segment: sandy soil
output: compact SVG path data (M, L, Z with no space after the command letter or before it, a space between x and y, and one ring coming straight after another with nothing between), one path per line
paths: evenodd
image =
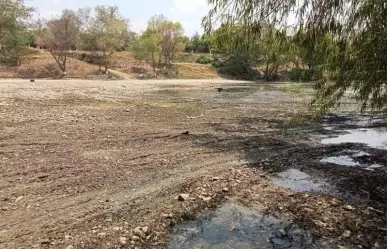
M38 80L34 83L22 80L0 80L0 248L167 248L170 228L184 220L193 218L197 212L206 208L214 208L231 198L247 206L275 214L291 216L297 224L330 241L338 248L385 248L387 226L384 210L368 211L373 202L384 203L385 174L377 174L379 181L373 185L367 184L367 179L374 179L376 172L364 174L355 170L348 174L348 169L337 169L316 163L316 159L342 148L317 145L309 130L284 130L282 124L286 119L305 107L305 100L295 99L280 91L281 84L265 85L254 83L221 80L117 81L48 81ZM331 179L333 184L352 174L358 178L359 185L344 184L343 189L362 188L365 193L377 193L373 195L360 195L358 202L352 202L344 197L296 193L276 187L269 181L270 175L289 167L292 163L297 168L316 166L312 171ZM142 239L133 229L148 226ZM182 202L176 199L182 193L190 194L190 199ZM223 92L216 92L217 87L225 88ZM341 173L343 178L333 177ZM383 160L384 155L380 154L379 159Z

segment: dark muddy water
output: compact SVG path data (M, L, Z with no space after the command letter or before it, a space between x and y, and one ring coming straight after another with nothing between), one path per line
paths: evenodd
M286 249L332 248L322 243L318 242L314 242L310 234L306 231L300 229L286 221L276 218L272 216L264 215L258 212L254 212L244 207L231 203L227 203L212 214L208 213L201 213L196 221L189 221L178 226L174 230L173 236L170 242L169 248L174 249L189 249L193 248L212 249L231 249L236 248L240 249L249 248L272 249Z

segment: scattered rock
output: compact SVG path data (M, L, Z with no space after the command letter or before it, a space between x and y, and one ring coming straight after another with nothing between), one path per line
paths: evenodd
M45 239L40 242L42 245L51 245L51 241L49 239Z
M99 233L96 235L99 237L106 237L107 234L103 232Z
M69 235L65 235L64 239L65 237L65 240L69 240L73 238Z
M205 202L207 202L211 201L212 198L210 197L199 196L199 198Z
M167 214L162 214L163 219L164 218L171 219L173 218L173 214L169 214L171 213Z
M352 236L352 232L348 230L346 231L342 234L342 237L347 238L353 237Z
M15 201L15 203L19 202L20 201L25 197L23 196L19 196Z
M189 194L181 194L178 196L178 200L181 201L185 201L189 200Z
M221 179L218 177L212 177L212 181L219 181Z
M10 209L7 207L2 207L1 210L4 211L8 211Z
M120 227L113 227L113 230L116 231L121 231L123 229Z
M180 133L183 135L189 135L191 133L189 131L185 131L185 132Z
M106 222L112 222L112 218L109 218L104 221Z
M134 235L138 236L143 239L145 239L147 237L145 233L143 232L141 227L138 227L133 230Z
M139 241L141 238L138 236L133 236L131 237L132 241Z
M357 208L355 208L350 205L346 205L348 206L344 206L343 208L348 211L353 211Z
M149 227L148 226L144 226L142 229L142 231L146 234L148 234L149 230Z
M70 245L65 248L67 249L74 249L74 246Z
M222 189L222 191L226 193L229 192L229 189L225 187L225 188Z
M125 237L121 237L120 236L119 241L121 245L126 245L127 243L127 238Z

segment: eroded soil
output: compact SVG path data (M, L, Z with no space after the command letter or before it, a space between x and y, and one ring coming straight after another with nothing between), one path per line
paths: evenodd
M195 219L197 214L206 209L213 210L230 200L251 209L277 217L285 216L293 223L317 239L327 241L334 248L386 248L387 224L386 209L387 193L386 154L384 150L370 148L360 144L325 145L320 143L321 135L334 136L336 131L324 129L322 124L293 129L284 129L284 124L288 118L305 108L306 99L296 99L282 92L279 84L269 85L218 80L208 81L38 81L34 83L10 80L0 82L0 248L168 248L173 228L184 221ZM318 179L322 179L335 190L303 192L276 186L271 180L288 169L298 170ZM337 156L347 149L364 151L372 155L362 159L384 166L371 171L353 167L344 167L320 162L324 157ZM177 201L178 194L190 194L186 201ZM138 227L147 227L142 234L133 230ZM225 89L219 93L215 88Z

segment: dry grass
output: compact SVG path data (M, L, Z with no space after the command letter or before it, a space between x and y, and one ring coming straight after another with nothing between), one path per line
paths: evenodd
M28 48L23 54L21 58L21 66L17 67L11 66L0 66L0 78L60 78L62 73L60 69L52 57L49 53L45 51ZM68 78L74 78L93 79L99 77L99 71L97 67L81 61L74 59L68 58L67 66L68 70Z
M176 66L179 72L178 77L178 78L183 79L210 79L219 78L219 77L216 71L210 65L194 64L175 64L175 68Z

